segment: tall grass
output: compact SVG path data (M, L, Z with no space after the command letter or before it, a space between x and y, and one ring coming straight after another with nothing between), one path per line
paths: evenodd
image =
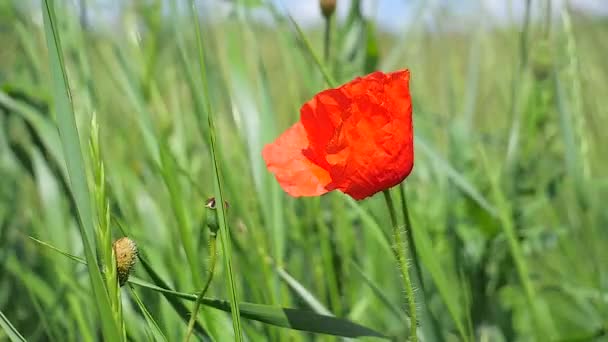
M490 25L482 7L470 26L454 29L449 24L463 18L422 0L412 7L419 14L398 33L384 32L352 2L345 19L332 21L329 50L323 28L302 28L297 16L290 18L271 3L235 2L227 5L233 12L222 20L198 1L136 2L124 6L111 27L96 24L97 8L89 5L83 13L70 2L48 0L44 2L0 1L0 148L0 340L183 340L192 314L198 314L193 337L202 340L338 340L339 336L407 340L410 330L400 273L393 260L391 221L381 194L360 202L332 193L320 198L289 198L265 169L260 149L297 120L300 105L321 90L373 70L411 69L415 124L415 168L403 187L392 191L399 231L415 246L421 276L415 285L420 340L602 340L608 330L608 257L604 200L608 194L607 138L602 129L606 124L607 67L607 20L561 9L547 10L548 1L530 1L530 19L503 26ZM209 269L206 199L213 196L230 204L225 213L219 205L218 260L215 275L198 313L191 312ZM107 243L125 235L136 241L142 254L129 283L119 290L111 272L114 261ZM271 25L258 21L260 11ZM424 27L426 15L435 28Z

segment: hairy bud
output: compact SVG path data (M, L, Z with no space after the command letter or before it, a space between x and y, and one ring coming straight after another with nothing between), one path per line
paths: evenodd
M121 287L126 283L133 268L135 264L137 259L138 251L137 246L134 241L126 237L124 237L117 240L113 242L113 247L116 259L117 274L119 283Z

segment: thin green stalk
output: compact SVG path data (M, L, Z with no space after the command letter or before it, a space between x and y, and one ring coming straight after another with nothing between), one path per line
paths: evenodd
M512 81L511 90L510 116L512 120L508 141L506 158L507 164L507 169L512 173L518 158L517 154L520 143L521 118L522 114L521 108L526 89L522 84L525 80L526 72L528 68L529 55L528 46L529 37L531 0L526 0L523 26L520 34L519 47L520 60L515 74Z
M221 179L221 170L217 153L214 121L213 120L214 116L212 112L210 95L208 87L207 76L203 46L201 38L201 29L194 0L190 0L191 11L195 25L195 30L200 68L203 91L203 95L205 99L205 108L207 116L209 131L209 141L215 185L216 201L220 204L217 211L221 245L224 258L224 264L226 271L228 291L230 295L230 303L233 326L236 341L243 341L238 299L231 258L231 244L224 203L224 197Z
M314 51L311 44L303 32L300 27L290 14L288 17L290 21L291 21L295 28L298 35L306 47L314 61L317 65L323 76L330 87L336 87L337 83L331 75L319 57Z
M402 277L409 307L410 323L410 341L417 342L417 329L416 306L413 287L407 267L406 254L408 246L406 241L403 241L398 225L396 212L394 204L389 190L384 190L383 192L386 203L390 214L394 238L395 242L394 251Z
M206 282L203 288L198 296L194 306L190 320L188 325L187 332L185 339L185 342L188 342L194 330L194 327L197 319L200 306L205 295L209 287L214 276L215 265L217 258L217 246L216 248L217 234L212 232L210 235L209 247L210 259L210 263L209 274Z
M406 234L410 251L410 255L413 260L413 266L421 288L424 292L424 285L421 273L421 266L419 260L417 249L414 241L413 234L413 226L411 222L406 196L403 183L402 185L398 186L401 199L402 212L403 212L406 228Z
M328 273L324 275L324 281L327 287L332 311L336 313L339 317L342 313L342 306L340 292L336 274L337 271L333 261L333 255L335 249L331 242L330 230L326 223L322 220L321 215L317 215L317 224L319 231L320 239L319 243L321 248L321 258L323 262L323 269Z
M168 342L168 340L165 335L156 322L135 290L134 286L131 284L129 284L130 293L140 310L142 314L146 320L150 329L153 333L157 341L161 341Z
M325 63L328 63L330 59L331 43L331 27L332 25L331 20L331 16L327 17L326 17L325 21L324 36L324 59Z

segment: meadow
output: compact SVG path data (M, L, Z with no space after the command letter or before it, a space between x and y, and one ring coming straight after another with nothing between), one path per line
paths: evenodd
M348 15L303 27L274 1L224 1L221 17L195 0L124 1L113 18L96 7L78 7L87 2L0 0L0 341L184 341L190 329L194 341L333 341L354 339L368 341L608 341L608 137L608 18L553 5L551 0L525 1L522 19L498 25L482 11L473 15L448 10L438 1L414 1L412 18L400 32L388 31L361 11L361 1L336 1ZM337 190L322 196L294 198L285 193L266 167L260 151L300 118L300 107L319 91L378 70L391 71L409 68L413 106L415 159L413 171L402 184L359 202ZM136 244L139 253L125 264L112 242L126 236ZM394 251L407 252L407 270L413 283L414 296L406 290ZM417 332L411 335L414 312ZM198 300L196 320L190 318Z

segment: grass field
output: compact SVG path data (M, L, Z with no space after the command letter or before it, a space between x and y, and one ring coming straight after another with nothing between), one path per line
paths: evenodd
M280 9L264 1L236 1L229 16L218 21L213 12L197 17L188 0L126 1L110 25L99 25L101 12L79 10L74 1L34 1L0 0L0 341L184 340L196 298L209 276L213 249L217 248L217 263L190 340L335 341L360 336L361 340L378 341L383 337L401 341L411 338L408 300L393 252L392 222L382 194L358 202L338 192L311 198L292 198L285 194L265 165L260 150L299 118L300 105L328 86L328 77L341 83L377 70L410 69L414 115L415 167L404 183L391 189L400 233L411 238L408 262L414 285L419 341L608 341L608 134L608 19L555 7L547 11L550 0L526 1L528 11L521 21L495 26L483 12L468 18L467 25L456 25L463 17L442 8L439 2L416 1L414 20L401 32L383 32L375 21L364 18L355 0L344 19L302 31ZM112 243L125 235L137 244L140 256L127 284L119 288ZM206 225L212 220L218 226L217 243ZM218 200L215 211L204 206L212 195ZM266 22L257 21L254 11L266 11Z

